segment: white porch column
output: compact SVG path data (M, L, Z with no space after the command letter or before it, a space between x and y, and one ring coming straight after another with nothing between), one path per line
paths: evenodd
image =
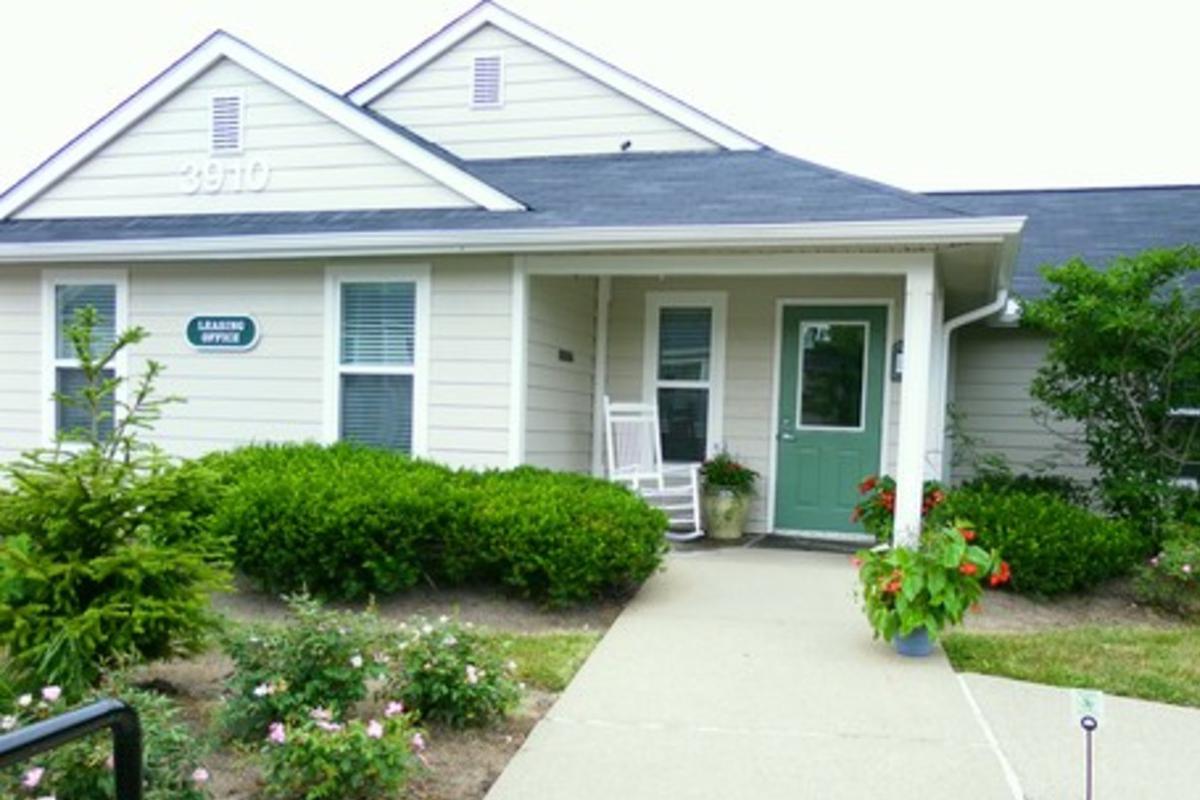
M933 480L943 480L945 456L945 429L947 394L947 352L944 331L945 302L943 285L935 284L932 318L930 377L929 422L926 435L925 478Z
M934 315L936 292L936 279L933 254L928 254L922 262L913 264L906 272L904 322L904 358L901 386L901 402L896 477L897 490L893 540L894 546L915 547L919 541L922 517L921 512L928 432L931 418L933 341L935 333Z
M593 398L592 443L592 472L595 477L603 477L605 473L605 442L604 397L607 387L607 368L608 318L611 299L611 276L603 275L597 278L597 302L595 323Z
M524 256L518 255L514 257L511 289L510 368L509 422L508 460L511 467L521 466L525 460L526 413L528 370L529 305L530 281Z

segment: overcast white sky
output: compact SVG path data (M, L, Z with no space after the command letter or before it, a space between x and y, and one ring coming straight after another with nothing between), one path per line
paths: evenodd
M783 151L914 190L1200 182L1199 2L1156 0L736 0L507 0L506 7ZM334 90L344 91L471 6L466 0L188 0L6 1L0 37L0 107L4 109L0 148L0 187L6 187L215 28L224 28Z

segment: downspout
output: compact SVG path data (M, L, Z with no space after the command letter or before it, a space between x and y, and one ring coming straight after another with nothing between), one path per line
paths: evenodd
M945 442L946 402L949 378L951 336L955 330L969 324L996 314L1004 309L1009 299L1008 289L999 289L994 300L987 304L959 315L943 323L942 359L940 389L940 401L936 407L936 430L940 431L942 455L940 467L940 480L946 480L949 465L945 456Z

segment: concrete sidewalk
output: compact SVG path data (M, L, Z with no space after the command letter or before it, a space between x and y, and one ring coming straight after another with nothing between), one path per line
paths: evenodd
M855 575L845 555L764 550L727 549L672 555L666 572L653 578L613 626L563 696L540 723L489 793L488 800L663 800L718 799L788 800L886 797L890 800L1015 800L1004 769L958 679L940 654L928 659L906 660L873 639L853 597Z

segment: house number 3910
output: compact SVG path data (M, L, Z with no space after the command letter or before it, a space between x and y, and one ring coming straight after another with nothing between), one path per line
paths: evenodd
M270 166L260 159L252 159L233 161L209 160L187 163L182 169L182 188L186 194L217 194L223 192L260 192L266 189L270 180Z

